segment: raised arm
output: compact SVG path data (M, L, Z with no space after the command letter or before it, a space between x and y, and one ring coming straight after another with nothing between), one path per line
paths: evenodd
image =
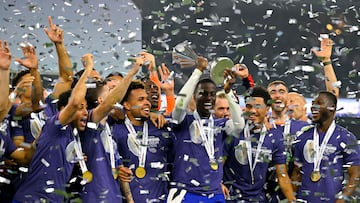
M140 56L143 57L143 58L146 63L146 67L148 68L149 72L149 77L158 87L160 92L160 86L161 82L160 82L156 68L155 58L154 55L146 52L140 52Z
M88 78L89 77L94 65L93 62L93 55L91 54L85 54L81 59L82 62L85 68L84 72L77 83L73 89L70 97L68 103L63 110L60 111L59 116L59 120L60 124L65 125L69 124L73 119L73 117L78 109L82 108L82 105L85 99L86 91L87 91L86 82Z
M0 94L2 95L0 98L0 123L6 116L11 106L11 103L8 96L9 94L9 78L11 59L12 57L7 42L5 41L0 40Z
M143 64L144 62L143 58L138 57L140 58L136 58L136 60L132 68L128 73L120 82L116 87L112 89L109 95L105 98L104 102L100 103L94 110L92 116L92 121L95 122L100 122L111 110L116 102L119 102L124 97L127 90L133 78L137 73L140 68Z
M235 135L235 136L239 135L241 131L244 127L245 125L245 121L243 116L242 115L242 111L237 101L236 95L234 95L231 89L231 86L235 83L236 75L236 71L232 71L231 69L226 69L224 73L225 78L227 78L224 87L225 94L229 104L229 108L231 116L231 120L230 120L226 122L231 122L233 123L227 126L231 126L231 128L228 128L226 131L228 135ZM247 77L247 74L246 76L243 77Z
M337 84L337 78L332 65L331 58L331 57L333 42L331 39L327 38L323 38L321 41L321 49L320 51L314 50L312 50L317 57L320 58L324 68L326 90L335 94L335 95L338 99L339 93L339 88Z
M167 104L166 108L165 115L170 115L173 110L175 106L175 102L174 85L174 80L172 75L168 68L167 68L165 64L161 64L158 68L160 75L161 79L161 83L160 87L163 92L165 93L167 102L166 104Z
M153 82L154 82L158 89L158 92L161 92L161 83L159 79L158 73L156 69L156 64L154 55L146 52L141 52L140 55L144 60L146 63L146 67L148 68L149 72L149 79ZM158 108L162 107L161 106L161 99L159 99L158 102Z
M22 59L18 58L15 60L23 66L29 69L30 71L31 77L32 75L34 79L32 83L31 96L31 102L32 108L28 110L32 112L41 110L40 101L42 102L44 101L43 94L43 87L39 71L38 70L38 56L37 58L35 47L31 45L27 44L27 45L21 47L24 56Z
M175 108L172 114L173 121L174 120L175 120L179 123L181 123L185 117L187 108L190 101L194 93L196 84L197 84L203 72L207 67L208 66L208 62L206 58L199 56L197 59L197 66L193 73L192 74L178 94L175 103Z
M70 89L74 74L72 69L72 65L71 61L64 44L64 31L53 23L51 18L49 15L48 20L49 24L49 28L45 28L44 30L50 40L55 44L56 50L58 56L59 72L59 77L57 83L56 82L52 95L53 93L54 100L58 98L60 94Z

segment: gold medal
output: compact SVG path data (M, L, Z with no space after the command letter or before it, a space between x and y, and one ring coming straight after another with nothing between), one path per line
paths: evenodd
M90 171L85 171L82 176L83 180L87 181L86 182L86 183L90 183L92 181L93 175Z
M311 173L311 177L310 177L313 182L317 182L321 179L321 175L320 171L314 171Z
M218 165L216 161L211 161L210 163L210 167L214 170L218 170Z
M112 168L112 173L115 180L117 179L118 175L117 169L116 168Z
M139 178L144 178L146 174L146 171L144 167L137 167L135 171L135 175Z

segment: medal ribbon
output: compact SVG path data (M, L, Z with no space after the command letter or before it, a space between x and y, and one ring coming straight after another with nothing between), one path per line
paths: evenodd
M200 117L198 113L195 111L193 115L195 119L195 123L198 129L199 129L200 135L203 141L207 155L208 155L210 162L214 162L215 161L214 150L214 119L212 115L211 114L208 121L207 132L209 133L206 133L204 128Z
M129 135L131 139L135 142L135 144L139 146L139 167L141 167L145 168L146 157L148 141L148 125L146 121L144 121L143 128L143 132L142 139L141 143L138 142L136 138L136 134L137 134L130 120L129 120L127 116L125 119L125 124L129 132Z
M105 127L105 131L106 135L105 133L107 143L109 147L110 158L111 166L112 169L115 169L115 155L113 145L113 143L111 131L108 123L106 121Z
M291 121L287 116L285 121L283 135L284 137L290 134L290 127Z
M287 155L288 156L292 157L292 142L293 140L290 134L291 124L291 120L287 115L286 117L284 127L283 133L283 137L285 142L285 147Z
M76 128L73 129L73 134L75 143L74 144L74 148L76 155L77 156L80 167L83 174L87 171L88 171L83 155L81 144L81 143L78 132Z
M251 174L252 184L254 184L254 171L259 158L260 151L265 138L266 132L266 128L263 124L262 130L261 128L260 136L255 155L254 162L252 159L252 154L251 137L249 127L249 122L247 122L244 129L245 145L246 143L247 154L249 165L250 170Z
M323 157L324 152L328 142L332 135L335 129L336 125L335 126L335 121L333 121L327 131L319 149L319 134L317 133L317 129L315 126L314 131L313 137L314 141L314 149L315 153L314 160L314 171L320 171L320 167L321 161Z

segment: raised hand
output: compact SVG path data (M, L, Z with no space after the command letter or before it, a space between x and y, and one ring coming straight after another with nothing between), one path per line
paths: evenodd
M203 71L207 69L208 65L208 61L205 57L201 56L198 56L197 60L196 61L196 69L197 67L200 71L204 72Z
M20 95L24 93L27 90L25 89L31 88L35 79L35 77L33 76L28 76L30 77L26 77L19 82L16 86L15 90L14 90L16 94L16 95Z
M146 61L147 60L143 57L137 57L133 58L134 61L133 62L134 64L132 68L132 69L127 73L133 76L136 75L140 68Z
M16 58L15 60L22 65L29 69L37 69L38 67L38 56L37 58L35 47L29 44L24 45L26 46L21 46L22 51L24 56L21 60L21 58Z
M233 84L235 83L236 79L235 71L233 71L230 69L225 69L224 72L225 83L224 86L225 93L229 93Z
M235 64L235 71L234 71L236 75L237 76L241 78L247 78L249 74L249 72L247 66L244 64Z
M154 71L156 66L155 59L154 55L146 52L140 52L140 55L143 59L145 64L150 72Z
M93 61L93 54L84 54L81 59L81 61L85 69L93 69L94 66Z
M320 51L312 49L313 53L323 61L330 61L330 59L332 52L333 41L330 39L328 38L324 38L321 40L321 44Z
M51 16L48 16L49 28L45 28L44 30L50 40L54 43L62 43L64 39L64 31L60 28L55 25L52 21Z
M171 72L169 70L166 66L166 65L162 63L160 67L159 65L158 68L160 76L161 82L160 87L164 92L169 91L174 91L174 80L172 76L171 77Z
M0 40L0 69L4 70L8 70L10 67L12 55L11 56L10 50L8 46L8 43L5 41Z

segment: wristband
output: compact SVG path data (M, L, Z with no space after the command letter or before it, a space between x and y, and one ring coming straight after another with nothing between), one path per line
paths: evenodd
M322 62L322 64L324 67L333 63L330 61L325 61L327 62Z

